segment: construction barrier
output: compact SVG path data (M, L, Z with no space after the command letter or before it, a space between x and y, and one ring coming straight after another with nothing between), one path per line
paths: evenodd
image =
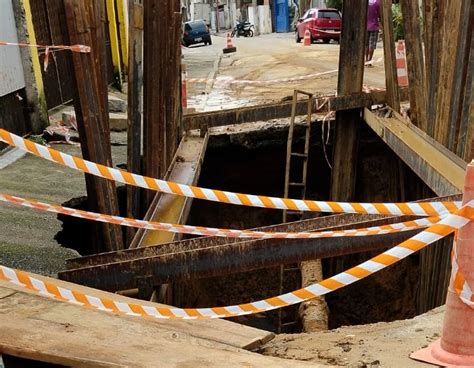
M86 307L114 313L147 318L164 319L203 319L233 317L264 312L300 303L329 293L356 282L385 268L401 260L450 234L468 224L474 217L474 200L459 210L443 219L436 224L395 247L357 266L323 281L295 291L263 300L243 304L221 307L186 309L181 308L152 306L135 303L120 302L109 298L100 298L88 295L79 291L58 286L53 282L46 282L31 276L27 273L0 265L0 279L30 290L44 296Z
M53 205L38 201L28 200L18 197L0 193L0 201L14 204L38 210L62 214L65 215L99 222L108 223L131 227L185 234L191 234L195 235L240 238L267 239L272 238L298 239L319 238L344 237L356 237L378 235L415 230L425 228L438 222L441 218L437 217L426 218L400 223L356 229L333 231L311 232L270 232L246 230L223 229L206 227L147 221L91 212L87 211L69 208L57 205Z
M411 354L412 358L433 364L452 367L474 367L474 297L473 293L474 279L474 222L471 222L457 232L453 248L451 283L448 289L443 328L441 339L436 341L426 348ZM463 199L464 203L474 200L474 161L472 161L467 170Z
M238 193L198 187L147 177L112 168L73 156L69 155L22 138L0 128L0 140L10 145L15 146L34 155L79 171L121 183L165 193L217 202L254 207L309 212L378 214L390 215L439 216L444 216L459 209L461 203L455 202L384 203L355 203L292 199Z
M407 87L409 84L408 80L408 76L406 56L405 44L404 40L399 40L396 44L396 60L397 78L399 87Z
M223 49L223 52L224 54L236 52L237 50L235 46L233 44L232 38L230 33L228 31L227 35L226 48Z
M309 30L310 29L307 29L304 34L303 45L304 46L311 46L312 43L311 34Z

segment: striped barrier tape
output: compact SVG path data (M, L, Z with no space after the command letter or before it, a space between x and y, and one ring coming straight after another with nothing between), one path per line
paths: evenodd
M79 171L125 184L170 194L230 204L272 209L314 212L341 213L356 213L367 214L427 216L444 216L449 213L455 212L460 206L460 202L430 202L408 203L355 203L292 199L238 193L198 187L143 176L112 168L73 156L69 155L22 138L0 128L0 140L6 143L45 159L71 168Z
M181 308L152 306L135 303L120 302L109 298L100 298L88 295L76 290L58 286L51 282L46 282L33 277L24 272L0 265L0 279L33 291L41 295L78 305L118 314L148 318L163 319L204 319L233 317L264 312L300 303L329 293L356 282L385 268L401 260L450 234L465 225L474 218L474 202L473 200L454 214L448 216L429 228L395 247L357 266L323 281L295 291L263 300L243 304L221 307L186 309Z
M92 50L89 46L83 45L41 45L22 43L17 43L2 41L0 41L0 46L16 46L20 47L41 48L53 50L69 50L73 52L84 53L88 53Z
M28 47L32 48L45 49L44 54L44 64L43 69L46 73L49 63L49 58L50 52L53 53L54 58L54 52L66 50L69 50L73 52L84 53L89 53L91 50L89 46L81 45L74 45L70 46L62 45L39 45L23 43L19 43L0 41L0 46L9 46Z
M453 245L452 258L452 265L451 280L450 287L453 286L454 290L461 300L467 305L472 308L474 308L474 295L472 289L465 279L464 275L461 271L458 264L457 259L458 259L457 252L457 245L455 240Z
M341 237L347 236L356 237L377 235L414 230L425 228L438 222L441 218L437 217L425 218L396 224L377 226L366 228L335 231L307 232L269 232L246 230L223 229L215 228L147 221L102 214L55 205L48 204L43 202L35 201L0 193L0 201L14 204L38 210L62 214L79 218L131 227L185 234L191 234L195 235L240 238L265 239L274 238L299 239L318 238Z

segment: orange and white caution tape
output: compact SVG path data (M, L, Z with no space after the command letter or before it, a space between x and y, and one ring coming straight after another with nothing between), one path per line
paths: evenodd
M356 237L378 235L415 230L425 228L438 222L441 218L437 217L425 218L406 222L359 229L354 229L335 231L307 232L269 232L259 231L226 229L196 226L147 221L103 214L70 208L31 200L27 200L23 198L0 193L0 201L14 204L38 210L62 214L79 218L131 227L185 234L191 234L195 235L240 238L267 239L272 238L299 239L341 237Z
M454 290L461 300L467 305L472 308L474 308L474 295L472 289L466 280L462 272L459 267L457 260L458 258L457 254L457 250L456 239L453 244L452 261L452 267L450 288L452 284Z
M0 265L0 279L33 291L41 295L78 305L109 312L147 318L166 319L203 319L233 317L264 312L303 302L324 295L348 285L352 284L393 264L424 248L430 244L439 240L465 225L474 218L474 201L472 201L454 214L449 215L438 223L397 246L357 266L323 281L295 291L263 300L242 304L222 307L202 308L193 309L189 308L162 307L116 301L110 298L101 298L88 295L76 290L58 286L53 282L46 282L31 276L27 273Z
M350 213L396 215L433 216L444 216L449 213L455 212L460 206L460 202L430 202L408 203L355 203L292 199L245 194L197 187L143 176L112 168L73 156L69 155L22 138L0 128L0 140L37 156L86 173L118 182L151 190L193 198L238 205L285 210L336 213Z
M83 45L41 45L22 43L16 43L10 42L0 41L0 46L16 46L21 47L40 48L54 50L69 50L73 52L84 53L88 53L92 50L89 46Z

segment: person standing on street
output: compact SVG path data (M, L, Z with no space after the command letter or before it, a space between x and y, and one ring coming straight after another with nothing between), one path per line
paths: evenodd
M378 37L380 25L379 26L380 12L380 0L368 0L367 28L367 35L366 58L366 63L371 61L373 57L374 52L376 48ZM366 64L370 66L372 64Z

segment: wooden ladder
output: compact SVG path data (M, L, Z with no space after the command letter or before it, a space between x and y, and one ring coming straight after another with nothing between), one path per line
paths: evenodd
M289 198L290 192L290 188L295 188L299 189L298 198L305 199L306 192L310 138L311 118L313 102L313 94L299 90L294 90L292 105L292 110L287 143L286 167L285 172L284 198ZM304 152L298 152L294 151L294 134L298 95L304 95L308 97L307 110L307 116L303 125L305 129L305 135ZM285 276L292 272L300 272L299 264L293 264L291 265L280 265L280 294L284 293L284 284ZM278 314L278 333L281 333L283 327L294 325L297 323L297 315L289 322L283 323L282 309L280 308ZM283 222L288 222L289 217L295 220L301 220L303 213L298 211L283 210ZM291 168L292 159L299 160L299 165L301 168L301 175L298 179L291 180L292 173ZM296 191L291 191L292 198L296 198L292 193Z

